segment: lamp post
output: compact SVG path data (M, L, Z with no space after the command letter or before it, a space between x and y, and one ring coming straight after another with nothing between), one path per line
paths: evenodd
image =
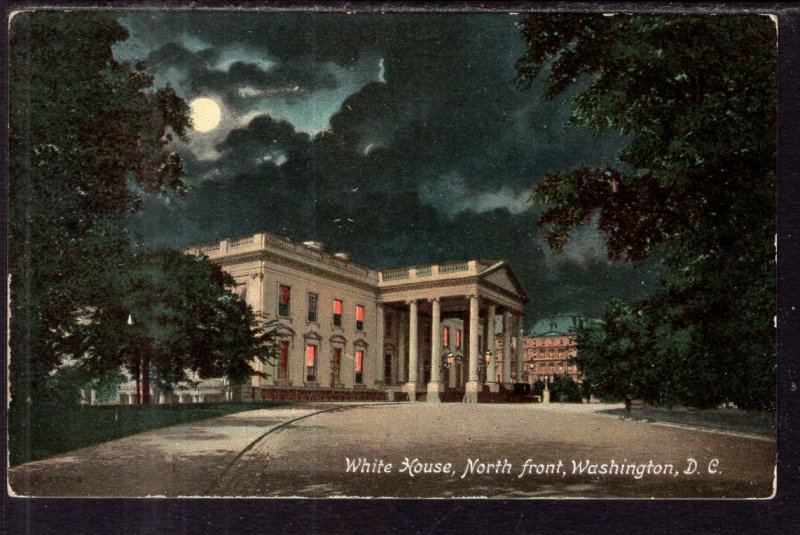
M447 372L447 384L456 389L462 381L458 378L451 378L451 373L455 373L457 369L456 367L462 365L463 358L459 348L454 351L452 351L445 346L442 353L442 361L441 366L442 370Z
M132 353L134 353L135 373L136 377L135 394L136 404L141 404L141 364L139 359L132 347ZM129 314L126 323L130 327L129 330L131 334L130 339L132 341L133 328L134 322L131 314Z

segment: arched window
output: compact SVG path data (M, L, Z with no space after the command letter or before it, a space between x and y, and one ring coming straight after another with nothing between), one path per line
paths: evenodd
M335 335L330 338L331 353L330 357L331 371L331 386L336 386L341 384L341 371L346 343L346 340L343 336Z
M354 385L363 385L365 377L364 375L367 352L367 343L361 340L357 340L354 344Z
M304 377L305 383L314 386L318 385L319 356L320 352L321 338L316 332L311 331L304 335L305 348L304 351Z
M309 343L306 347L306 383L317 382L317 353L318 345Z
M274 364L274 376L275 384L286 385L291 385L290 375L291 369L291 354L295 332L289 327L285 325L278 325L276 329L277 351L278 352L277 359Z

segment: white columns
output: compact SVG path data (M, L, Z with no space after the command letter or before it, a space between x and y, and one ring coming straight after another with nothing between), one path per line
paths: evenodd
M521 313L516 316L517 329L516 358L516 383L522 383L524 378L524 345L523 322L523 316Z
M414 401L416 397L416 393L418 384L418 306L416 301L409 301L409 353L408 382L405 387L409 394L409 400Z
M466 385L464 401L468 403L477 403L478 399L478 394L481 389L481 385L478 376L478 359L481 358L479 354L478 340L479 322L479 304L477 295L471 295L469 298L469 338L468 342L469 346L469 379Z
M496 375L496 356L495 337L496 337L495 326L496 304L492 304L488 307L487 316L487 323L486 342L487 350L491 353L490 360L487 367L487 383L492 392L499 392L499 387Z
M448 370L448 386L451 388L459 387L461 382L459 377L460 370L461 368L460 359L456 359L456 354L459 350L456 344L458 335L457 333L459 328L451 324L450 327L450 336L448 349L453 355L451 359L451 364ZM460 328L463 333L463 323ZM462 354L463 356L463 349L461 349Z
M504 385L508 386L511 382L511 316L510 312L506 310L503 314L503 356L502 377L502 381Z
M375 386L381 385L384 381L385 358L384 351L384 330L385 326L384 319L384 307L382 303L376 303L376 336L377 346L374 351L376 367L375 372Z
M397 327L396 331L397 335L397 362L398 366L397 371L397 383L399 384L406 381L406 339L405 341L406 328L405 313L401 312L398 316Z
M427 392L426 401L436 403L441 402L440 393L444 391L444 385L441 380L441 351L442 347L441 332L441 306L439 298L431 298L432 309L431 332L431 358L430 381L427 386Z

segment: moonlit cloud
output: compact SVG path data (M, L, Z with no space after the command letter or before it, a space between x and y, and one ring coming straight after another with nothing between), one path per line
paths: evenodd
M190 131L188 141L173 145L183 157L190 194L167 205L162 199L146 197L144 210L131 218L132 235L144 243L174 246L267 230L298 240L319 239L333 249L347 250L355 261L378 267L471 258L503 258L510 262L534 299L525 313L530 318L565 309L589 315L600 313L610 297L640 298L655 277L634 267L608 263L603 240L593 223L576 232L561 255L550 250L536 223L542 209L531 204L529 194L546 173L612 161L623 140L609 136L598 138L582 130L564 128L570 113L567 100L545 101L538 86L524 93L513 86L514 63L524 50L514 18L504 14L351 15L274 12L191 12L141 11L123 18L131 38L113 49L121 61L145 60L158 86L170 83L186 101L201 96L212 98L223 107L220 126L205 134Z
M451 218L464 211L472 211L480 213L500 209L506 209L510 214L518 215L525 211L533 209L530 199L532 188L526 188L516 192L506 185L495 191L482 191L477 188L472 188L467 185L463 177L458 172L453 172L441 176L430 182L422 184L420 192L423 200L435 206Z
M218 62L214 65L215 70L228 71L233 64L239 62L251 63L266 71L270 70L276 63L265 56L264 52L255 50L242 46L234 46L232 47L225 47L220 50Z

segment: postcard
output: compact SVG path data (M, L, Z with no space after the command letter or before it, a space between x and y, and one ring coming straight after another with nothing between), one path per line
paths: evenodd
M767 12L561 12L238 9L63 10L50 8L13 11L9 27L9 207L8 494L19 499L46 497L543 499L556 498L697 498L770 499L776 494L776 199L778 18Z

